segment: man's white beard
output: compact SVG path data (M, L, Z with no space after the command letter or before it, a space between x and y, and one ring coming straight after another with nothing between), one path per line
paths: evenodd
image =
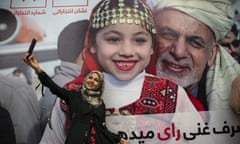
M163 70L157 65L156 75L161 78L167 79L179 85L184 88L186 88L197 82L197 80L198 80L196 76L191 74L191 75L184 76L180 76L179 74L168 72L170 71Z

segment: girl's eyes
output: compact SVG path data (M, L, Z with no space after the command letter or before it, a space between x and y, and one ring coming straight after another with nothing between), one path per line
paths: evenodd
M112 43L120 42L121 40L121 38L113 37L109 38L106 38L106 41ZM139 44L145 43L147 40L146 38L133 38L133 41Z
M136 43L141 43L139 44L144 43L147 41L145 38L144 38L137 38L135 39Z
M111 42L116 42L120 41L120 38L114 37L109 37L111 38L106 38L106 41Z

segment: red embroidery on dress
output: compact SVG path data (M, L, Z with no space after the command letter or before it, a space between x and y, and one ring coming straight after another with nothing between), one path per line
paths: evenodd
M167 80L155 77L146 76L142 90L140 99L133 103L128 105L121 108L119 109L120 113L123 111L128 111L132 114L148 114L167 113L171 113L175 112L177 95L177 85L174 83Z

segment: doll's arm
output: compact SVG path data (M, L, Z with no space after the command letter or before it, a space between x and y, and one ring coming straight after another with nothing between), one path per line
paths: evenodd
M69 91L64 88L58 86L44 71L40 71L42 72L38 74L38 77L42 84L50 89L50 91L58 97L62 99L68 104L69 102L69 95L70 91Z

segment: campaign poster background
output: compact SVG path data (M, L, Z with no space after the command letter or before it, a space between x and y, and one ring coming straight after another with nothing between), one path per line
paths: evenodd
M41 67L50 75L54 75L54 67L60 64L57 54L57 40L58 36L65 26L75 21L89 18L91 10L99 0L5 0L0 2L0 13L1 15L4 9L12 13L16 19L17 28L15 33L5 40L0 40L0 73L6 75L11 75L11 72L16 68L21 68L25 73L32 74L33 79L37 79L35 74L22 62L21 57L27 50L31 41L31 37L35 37L38 34L42 36L42 39L38 41L34 53L40 61ZM229 131L225 131L221 134L215 135L211 133L207 135L203 135L195 141L188 141L188 143L200 143L204 140L209 142L212 141L222 144L228 143L232 144L238 141L240 136L240 123L238 118L229 111L221 111L217 112L206 112L207 114L211 113L212 117L209 127L214 128L223 129L223 127L228 125ZM136 136L141 130L145 131L149 131L149 127L145 127L139 131L139 127L134 127L134 129L124 129L128 128L124 122L134 120L139 118L144 121L152 121L153 117L157 117L154 120L155 125L150 126L150 130L153 130L156 125L160 124L164 116L160 115L151 116L130 117L119 117L117 120L119 124L124 126L123 130L127 131L130 138L134 130L136 131L135 140L133 136L132 143L159 143L157 138L150 140L146 136L140 135ZM190 121L189 125L194 129L188 129L188 132L197 133L198 128L204 129L207 125L197 126L198 121L194 121L191 117L194 115L190 113L191 114L182 114L182 121L186 123ZM21 41L17 41L17 37L21 35L20 31L24 26L30 28L23 35L30 38ZM0 18L0 29L4 29L8 25L1 25L4 21L8 22L8 19L4 19ZM233 8L240 9L240 0L234 4ZM148 0L149 5L154 5L158 0ZM175 138L164 130L162 134L169 134L165 136ZM236 19L237 24L239 25L240 20L239 15ZM233 137L230 136L232 131L229 130L236 130ZM27 19L26 24L21 18L23 17ZM165 126L171 128L171 123ZM174 144L179 141L173 141ZM227 120L227 124L223 123ZM21 78L24 78L23 73ZM33 81L33 88L35 83Z
M66 26L72 22L77 21L83 19L88 19L92 8L99 0L91 0L91 2L88 0L25 0L5 0L0 2L0 8L8 10L14 14L17 20L17 25L16 32L23 27L30 27L29 33L25 31L27 37L35 37L34 33L44 33L44 36L42 40L37 42L36 49L35 47L34 53L38 54L39 52L44 51L46 55L41 54L38 58L42 64L43 69L47 71L50 75L53 74L53 67L59 64L58 58L56 54L57 44L57 39L59 34L63 29ZM24 64L20 62L22 54L27 51L31 41L30 40L22 42L16 42L16 38L20 33L16 34L12 34L15 36L9 36L9 39L3 40L0 43L0 73L7 74L11 73L14 68L24 66ZM25 23L21 18L23 17L27 19ZM12 58L11 62L6 60ZM1 24L5 21L1 20ZM47 53L51 53L51 55L47 55ZM0 26L4 27L3 25Z

